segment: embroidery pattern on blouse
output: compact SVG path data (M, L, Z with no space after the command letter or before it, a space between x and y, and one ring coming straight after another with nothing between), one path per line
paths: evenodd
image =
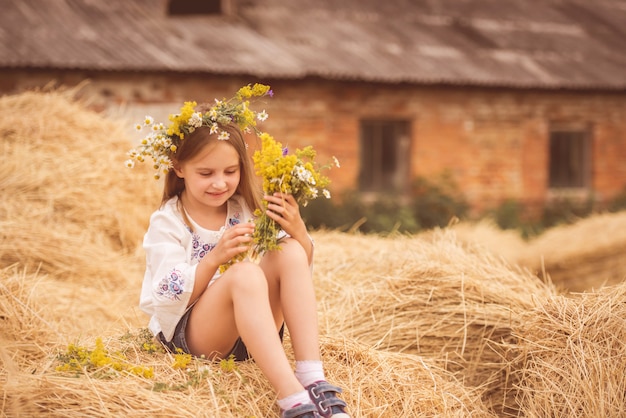
M217 245L215 244L210 244L205 242L201 239L200 235L196 233L192 233L192 252L191 256L193 260L194 259L200 260L210 251Z
M191 256L192 260L200 260L209 252L214 249L222 233L224 228L221 229L215 243L208 243L204 241L198 233L192 232L192 251ZM240 223L241 221L241 214L239 211L235 211L229 218L227 224L229 228Z
M157 292L158 295L163 296L171 300L180 300L179 295L183 293L184 280L181 272L177 269L173 269L169 274L160 281L159 285L159 289Z
M234 199L229 202L231 205L228 212L232 212L232 215L229 217L228 222L228 226L231 227L241 223L242 211L242 210L241 206L237 200Z
M229 227L235 226L241 222L241 216L240 212L235 212L233 215L233 217L229 218L228 223Z

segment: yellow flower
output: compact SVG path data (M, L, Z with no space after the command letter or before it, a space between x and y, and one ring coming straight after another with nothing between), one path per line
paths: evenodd
M106 348L101 338L97 337L95 341L95 348L91 350L72 344L68 345L67 352L59 355L61 363L55 370L62 372L93 372L105 377L110 375L110 371L130 373L145 377L153 377L153 371L151 367L147 367L130 364L126 358L122 353L110 353Z
M169 115L169 119L172 123L167 130L167 135L170 136L176 135L183 139L185 134L184 130L180 130L185 127L184 126L188 124L189 120L195 112L195 106L198 104L195 101L191 102L185 102L183 106L180 110L180 114L173 114Z
M191 354L185 353L179 350L175 355L174 353L174 362L172 365L173 368L177 368L182 369L186 368L189 364L191 362L192 358Z
M252 88L249 84L240 88L236 95L237 99L245 99L253 97L260 97L265 95L270 92L270 87L266 85L256 83Z

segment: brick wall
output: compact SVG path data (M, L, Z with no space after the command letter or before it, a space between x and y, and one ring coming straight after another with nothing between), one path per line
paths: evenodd
M494 207L507 199L515 199L537 209L553 196L548 189L548 174L549 128L551 123L583 123L592 126L592 165L591 192L598 201L610 199L626 187L626 95L611 93L586 93L492 89L369 85L358 83L332 83L310 81L299 83L275 84L276 90L283 93L275 97L273 120L282 124L273 129L282 137L313 142L321 154L337 156L342 162L342 169L334 173L334 184L338 189L355 187L359 169L359 119L364 118L403 118L411 121L411 176L428 178L436 181L445 171L451 175L476 212ZM577 192L569 197L588 197Z
M245 77L212 77L197 75L131 74L72 72L4 72L0 89L9 93L46 84L53 80L62 85L76 85L86 78L91 80L80 92L94 108L128 120L129 125L147 114L163 119L187 100L203 101L230 96L240 85L257 81L272 85L276 96L263 105L271 116L263 126L285 145L293 148L313 144L318 151L320 162L335 156L341 161L341 168L330 172L333 192L356 188L359 170L359 121L363 118L403 119L411 122L410 170L412 177L424 177L435 181L446 172L450 174L476 213L495 207L507 198L540 207L552 196L548 188L548 136L550 123L585 123L593 128L591 190L595 199L605 201L623 190L626 185L626 95L622 92L575 92L403 85L315 80L261 80Z

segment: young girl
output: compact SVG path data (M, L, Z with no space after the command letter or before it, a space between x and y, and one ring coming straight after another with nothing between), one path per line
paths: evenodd
M282 417L347 417L344 401L336 396L342 391L325 380L319 349L316 303L311 274L313 244L299 211L299 207L292 195L262 196L268 202L267 215L279 224L285 235L280 249L266 253L259 263L244 261L232 264L222 274L220 267L236 256L248 250L254 228L252 221L255 209L262 208L261 199L239 121L249 115L248 96L237 93L242 106L226 107L220 102L206 113L195 112L194 103L187 103L180 114L169 117L174 123L163 134L151 136L151 156L167 170L161 206L152 216L144 241L147 265L141 293L140 306L150 317L149 328L165 347L212 359L224 359L234 354L236 360L253 358L276 391ZM282 346L283 329L286 324L290 332L296 364L294 373ZM130 156L139 162L146 153L134 152ZM147 116L146 126L154 122Z

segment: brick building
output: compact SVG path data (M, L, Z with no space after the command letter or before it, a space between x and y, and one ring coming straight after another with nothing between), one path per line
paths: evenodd
M525 0L393 0L389 1L273 0L148 0L95 2L87 0L60 0L48 3L30 0L1 0L0 93L7 94L51 83L73 86L90 79L81 91L94 108L132 121L147 114L163 118L186 100L202 101L228 96L243 83L260 82L271 85L276 94L266 108L270 116L264 127L290 148L313 144L322 157L338 156L343 168L332 172L333 191L356 190L368 194L392 191L405 194L413 180L421 176L435 182L445 174L451 177L477 214L510 199L538 209L555 198L592 199L602 204L624 191L626 184L626 29L626 5L621 0L538 0L532 3Z

